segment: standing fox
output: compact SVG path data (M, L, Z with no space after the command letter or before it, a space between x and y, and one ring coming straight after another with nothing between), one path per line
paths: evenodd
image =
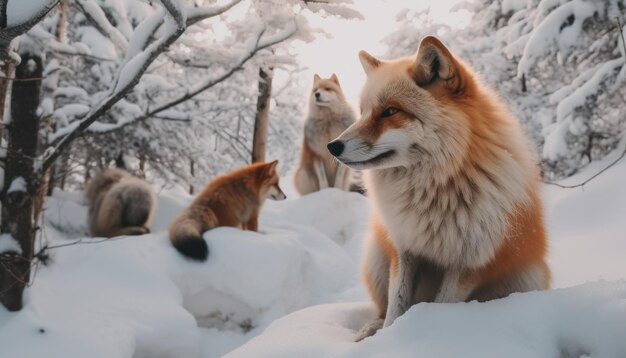
M284 200L286 197L279 186L279 176L277 170L277 160L269 163L257 163L249 165L218 177L211 181L195 199L192 204L174 219L169 228L170 239L175 248L186 257L199 261L205 261L208 256L208 247L202 236L205 231L220 226L227 226L240 228L244 230L257 231L259 211L265 199Z
M414 304L421 302L460 302L472 300L484 301L504 297L512 293L546 289L550 286L550 272L546 262L547 242L539 193L539 175L534 156L518 122L492 91L482 85L467 64L454 55L434 36L422 38L416 57L381 61L362 51L359 55L367 77L361 96L361 118L327 146L329 151L341 162L355 169L367 169L366 184L374 205L374 217L366 247L363 269L366 285L378 310L378 318L359 331L358 341L391 324Z
M316 73L309 103L309 112L305 122L300 162L295 174L295 186L299 193L303 195L329 187L334 187L346 190L350 189L350 173L348 168L338 165L329 154L326 148L327 143L335 138L355 121L355 114L347 102L339 84L338 77L334 74L328 79L322 79Z
M145 181L133 176L124 170L116 169L106 169L95 176L86 186L85 195L89 205L89 222L90 234L95 237L111 237L123 235L139 235L149 233L148 227L155 204L155 194L153 188Z

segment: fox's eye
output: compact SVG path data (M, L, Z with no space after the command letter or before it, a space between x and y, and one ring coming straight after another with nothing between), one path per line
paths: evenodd
M385 108L381 114L381 117L388 117L393 115L398 112L399 112L399 109L392 107L387 107L389 108Z

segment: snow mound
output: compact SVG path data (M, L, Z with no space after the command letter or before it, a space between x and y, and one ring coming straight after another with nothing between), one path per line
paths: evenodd
M626 328L626 281L590 283L571 288L513 295L507 298L486 303L437 304L429 303L415 305L389 327L357 344L352 342L359 328L375 315L374 308L366 303L330 304L304 309L276 321L262 334L225 357L387 357L392 351L394 357L575 357L583 356L604 357L626 357L626 341L622 338Z
M13 314L0 308L0 345L7 356L26 357L59 354L66 357L199 357L220 356L255 336L276 319L303 307L356 297L363 298L363 292L358 289L357 260L345 247L358 247L365 228L367 209L366 199L357 194L330 190L289 201L268 203L262 214L259 233L227 228L217 228L204 234L211 252L206 263L193 262L181 256L170 244L165 230L171 219L189 202L190 197L175 191L161 191L151 235L113 238L108 240L85 238L86 209L79 194L57 192L47 201L46 214L43 218L45 243L51 247L77 242L76 244L50 250L51 262L37 269L35 284L26 291L25 309Z

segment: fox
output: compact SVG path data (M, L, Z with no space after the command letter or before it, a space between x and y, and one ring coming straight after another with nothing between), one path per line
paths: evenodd
M294 178L296 189L302 196L329 187L335 187L346 191L350 190L351 182L351 174L349 168L339 165L328 152L326 148L327 143L336 137L353 123L357 117L354 111L347 101L339 83L338 77L333 73L330 78L322 78L315 73L309 101L309 109L304 125L300 159Z
M416 55L392 60L379 60L363 50L358 55L367 78L360 96L360 119L327 145L329 152L343 164L357 170L364 170L366 188L373 207L369 231L365 240L362 272L365 285L377 310L377 317L356 333L357 342L390 325L413 305L422 302L455 303L475 300L481 302L505 297L513 293L549 289L552 275L546 261L547 239L540 196L540 178L536 156L518 120L492 90L483 84L470 66L452 52L435 36L421 38Z
M150 232L149 228L156 201L156 195L151 185L144 180L140 179L121 169L109 168L100 172L88 182L84 193L89 207L88 216L88 224L91 236L108 238L125 235L142 235Z
M225 226L238 228L243 230L258 231L258 216L261 208L266 198L279 201L287 198L279 185L279 175L277 170L278 160L267 163L254 163L235 170L213 179L193 201L190 206L181 212L171 223L169 229L169 238L174 247L184 256L193 260L202 262L207 260L209 253L209 248L202 236L204 232L216 227Z

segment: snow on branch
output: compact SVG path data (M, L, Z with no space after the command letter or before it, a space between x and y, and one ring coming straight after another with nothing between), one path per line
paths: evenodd
M178 2L167 0L161 1L169 16L164 19L164 33L161 38L156 40L123 64L118 72L116 83L111 92L83 118L60 130L50 135L48 139L50 143L58 142L55 146L48 148L40 159L38 170L40 174L45 172L54 162L68 145L78 136L126 95L138 82L151 63L183 34L186 28L185 12ZM145 38L146 34L136 31L135 35Z
M297 32L298 28L295 21L291 21L280 31L267 37L263 37L265 30L263 27L256 30L256 35L252 37L250 41L244 45L244 49L241 55L234 62L230 68L218 74L209 77L193 87L183 95L144 114L135 118L129 120L125 119L114 124L104 124L93 127L89 127L88 130L94 132L106 132L119 129L133 123L151 118L158 118L157 114L160 114L190 99L224 81L237 71L250 59L259 51L279 43L289 38Z
M19 63L19 57L10 50L10 44L13 39L25 33L42 20L50 10L51 10L58 4L60 0L30 0L26 1L20 0L11 0L13 1L4 0L1 5L2 9L0 12L0 61L9 60L13 62Z
M113 43L113 44L124 52L128 51L128 42L122 33L110 23L101 7L93 0L76 0L74 3L76 4L87 18L102 35L110 39Z
M589 17L593 16L597 7L590 3L580 0L576 0L562 5L552 12L535 28L527 42L518 65L518 77L527 74L536 62L538 58L545 56L549 51L555 48L562 52L564 57L572 46L576 44L581 34L584 21Z
M200 21L222 14L241 2L243 0L233 0L225 5L219 6L196 6L187 8L187 26L190 26Z
M617 58L601 64L592 69L582 74L583 78L576 78L570 86L564 87L564 90L571 90L573 87L575 90L565 97L559 100L561 93L557 92L550 98L552 103L558 103L556 110L557 121L562 121L576 109L584 105L589 97L596 95L600 86L606 81L614 76L615 70L624 66L624 58ZM560 96L554 96L558 94Z

